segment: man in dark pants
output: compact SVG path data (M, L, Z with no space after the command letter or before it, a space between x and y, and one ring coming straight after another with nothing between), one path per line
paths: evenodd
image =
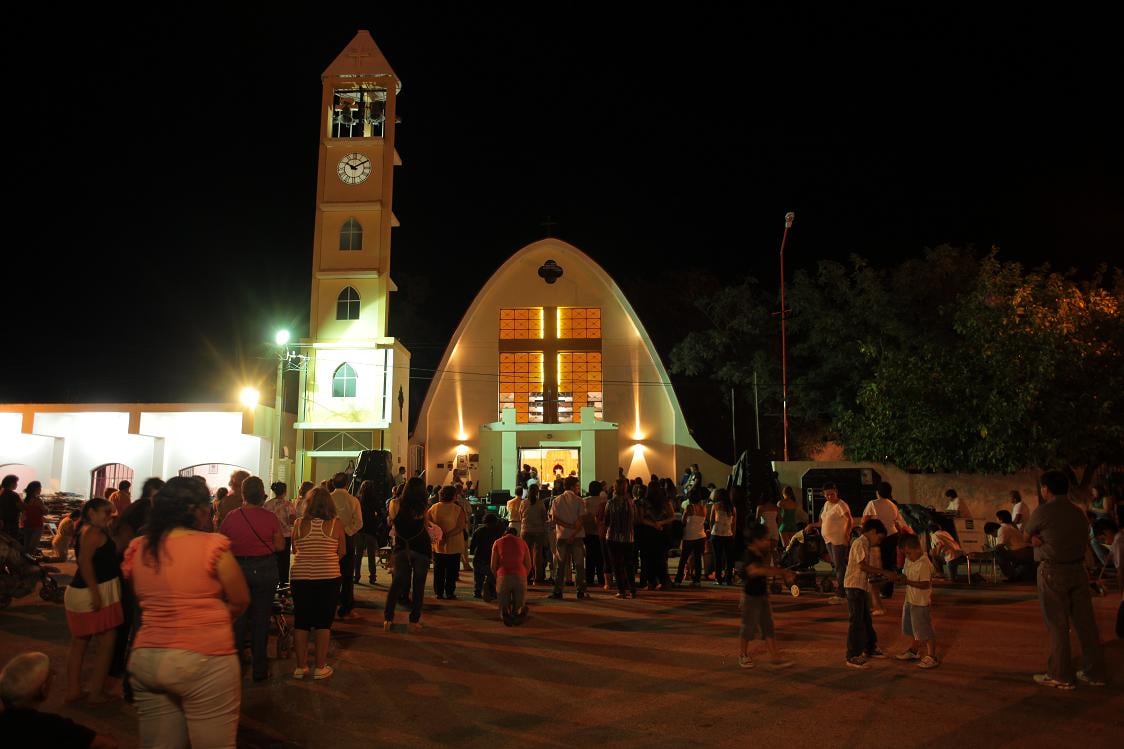
M1035 560L1039 562L1037 577L1040 602L1050 641L1051 651L1047 673L1034 675L1034 680L1039 684L1065 690L1075 689L1075 678L1092 686L1104 686L1105 672L1104 660L1095 621L1087 572L1084 567L1085 550L1089 540L1089 524L1084 512L1068 499L1069 481L1061 471L1049 471L1040 478L1042 501L1033 513L1024 530L1035 548ZM1071 657L1069 632L1071 624L1076 631L1082 648L1083 669L1075 671Z
M334 489L331 496L346 536L346 548L345 555L340 561L340 566L342 581L338 615L341 619L354 617L354 566L355 536L363 526L363 516L359 501L344 488L350 482L347 473L339 472L333 476L332 483Z

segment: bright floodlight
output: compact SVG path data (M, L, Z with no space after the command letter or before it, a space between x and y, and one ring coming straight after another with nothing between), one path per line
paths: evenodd
M247 386L240 391L240 401L246 408L252 408L258 405L260 395L257 389Z
M283 346L287 344L290 339L290 335L289 331L285 330L278 330L275 336L275 341L278 346Z

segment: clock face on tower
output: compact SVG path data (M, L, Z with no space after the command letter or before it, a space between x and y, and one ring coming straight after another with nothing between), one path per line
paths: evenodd
M370 160L366 155L359 153L351 153L343 156L337 167L337 173L340 180L346 184L358 184L364 182L370 175L372 166Z

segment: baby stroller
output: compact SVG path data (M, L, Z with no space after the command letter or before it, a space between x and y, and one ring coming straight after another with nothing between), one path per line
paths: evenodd
M58 572L57 568L45 566L39 563L38 559L24 553L21 544L10 536L0 532L0 608L8 607L13 599L28 595L33 591L37 583L41 583L40 592L41 599L48 602L61 603L63 599L63 589L51 575Z
M293 605L290 585L282 584L277 589L274 596L270 626L270 633L276 637L276 655L278 659L287 659L292 651L294 643L294 627L291 619L293 612Z
M793 571L796 578L796 585L802 590L809 589L830 593L834 588L834 580L830 570L818 575L816 567L821 561L830 564L830 558L825 541L815 528L805 528L794 536L781 558L780 566ZM779 581L774 580L772 584L773 593L780 593L783 588Z

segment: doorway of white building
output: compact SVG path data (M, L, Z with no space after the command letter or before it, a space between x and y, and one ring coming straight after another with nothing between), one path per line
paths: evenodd
M212 497L220 487L228 487L231 475L236 471L244 471L251 473L248 469L232 464L218 463L216 464L199 464L179 470L178 475L182 477L202 476L206 480L209 491Z
M557 478L564 478L571 475L580 476L580 448L519 448L519 468L526 464L537 470L541 485L549 485Z
M116 490L121 481L134 482L134 470L127 465L118 463L100 465L91 471L91 486L89 498L107 498L106 489Z

